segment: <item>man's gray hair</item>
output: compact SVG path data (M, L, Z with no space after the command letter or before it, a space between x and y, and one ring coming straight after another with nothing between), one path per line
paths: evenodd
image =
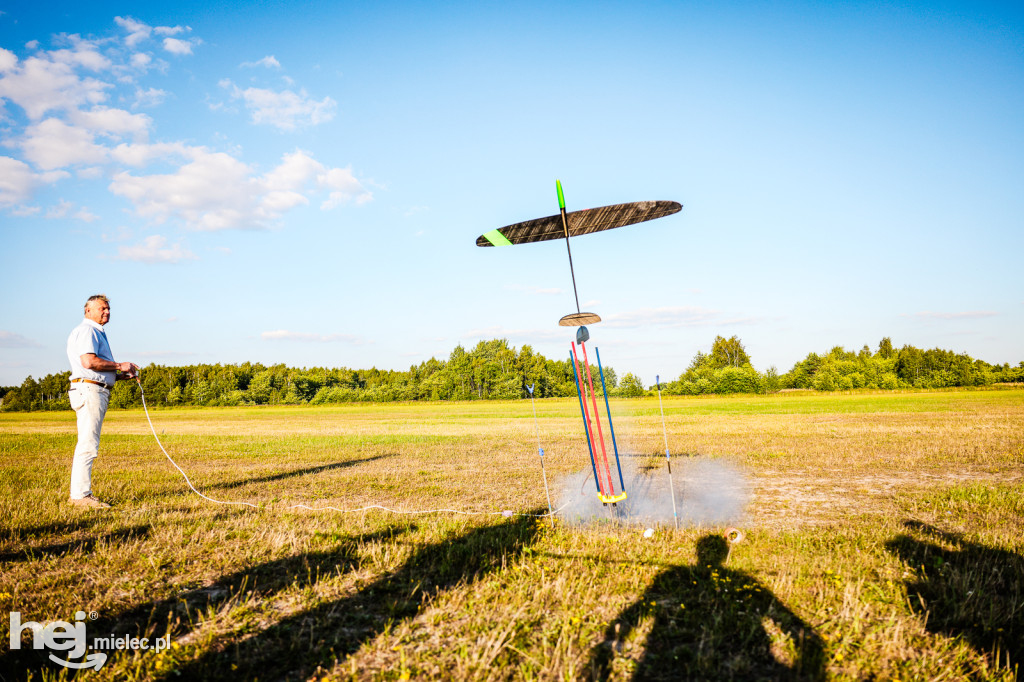
M88 298L84 306L85 311L88 311L90 303L96 300L101 300L109 305L109 299L103 294L96 294Z

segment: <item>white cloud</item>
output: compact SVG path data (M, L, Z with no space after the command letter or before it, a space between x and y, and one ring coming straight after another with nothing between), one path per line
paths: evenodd
M103 163L107 158L107 148L95 144L93 134L86 129L69 125L58 119L50 118L27 128L25 138L21 144L25 158L38 167L45 170L51 170L78 164L86 164Z
M980 319L997 316L1000 313L993 311L974 311L952 312L939 312L923 311L911 315L903 314L904 317L909 316L925 319L941 319L946 320L969 319Z
M309 193L324 189L330 194L321 208L328 209L350 199L362 204L373 197L355 178L350 169L328 168L301 150L284 155L280 164L262 176L255 175L249 166L222 152L211 152L203 148L165 145L164 152L185 154L190 161L173 173L138 176L125 172L116 174L110 186L111 191L130 200L140 216L151 218L159 223L171 218L183 220L191 229L212 230L264 227L289 209L309 203ZM121 145L113 152L116 158L128 163L134 156L141 165L162 145Z
M116 137L127 135L137 138L146 138L152 122L151 118L144 114L132 114L127 110L97 106L88 111L78 110L70 112L69 119L72 123L94 132L110 135Z
M87 207L82 207L72 216L75 218L84 222L89 223L96 222L94 221L99 220L99 216L93 214Z
M327 210L354 199L357 204L366 203L372 199L372 193L365 189L353 175L351 167L345 168L332 168L317 176L317 180L320 186L329 190L329 197L321 205L321 209Z
M251 170L247 165L224 153L211 153L201 149L194 149L192 160L179 168L175 173L133 176L126 172L116 173L110 187L111 191L130 200L139 215L162 222L169 218L178 218L194 229L209 230L260 226L254 223L258 213L252 185Z
M190 158L193 154L193 149L180 142L170 143L122 143L110 151L111 157L118 162L129 166L142 167L157 160L165 160L171 158Z
M40 343L13 332L0 330L0 348L38 348L42 347Z
M332 120L337 105L329 96L319 101L311 99L304 89L297 93L290 90L278 92L271 90L251 87L243 90L226 79L221 81L220 86L230 89L233 98L242 100L250 114L253 123L271 125L281 130L290 131L302 126L316 125Z
M59 171L37 174L24 162L10 157L0 156L0 207L13 207L26 202L30 200L34 191L38 186L55 182L60 179L69 176L65 171ZM39 211L37 209L31 209L25 206L25 210L18 212L22 215L28 215Z
M118 227L116 232L113 234L109 234L105 232L101 234L101 240L105 243L123 242L132 238L133 234L131 229L123 225Z
M158 106L165 100L168 95L166 91L150 87L146 91L140 88L136 89L135 100L132 106L133 109L142 108L150 108Z
M149 38L152 32L152 27L142 22L129 17L123 17L117 16L114 20L116 24L122 27L128 34L125 39L125 44L129 47L133 47Z
M17 56L12 52L3 48L0 48L0 73L4 73L13 70L16 66L18 62Z
M136 352L132 353L132 357L137 358L158 358L166 362L172 361L175 359L186 359L200 356L199 353L187 351L144 351L142 352Z
M72 64L39 57L30 57L4 70L0 82L0 97L9 99L23 109L30 119L38 120L51 111L72 111L83 105L101 104L106 98L106 91L111 85L93 78L80 78L74 71Z
M191 32L191 27L176 25L178 26L158 26L153 31L159 35L170 36L176 35L185 32Z
M73 213L75 203L62 199L55 205L50 207L45 213L45 217L49 219L62 219L69 216L87 223L94 222L100 218L84 207Z
M264 176L263 182L269 193L292 195L299 192L309 181L315 181L316 187L329 191L329 196L321 205L321 209L328 210L353 199L359 205L372 199L372 194L354 177L351 168L328 168L300 149L290 154L286 154L278 167ZM296 204L309 201L296 201Z
M179 55L191 55L192 53L193 41L182 40L176 38L166 37L163 41L163 46L166 51L172 54ZM199 40L195 40L195 44L198 44Z
M281 66L277 59L272 55L268 55L257 61L253 62L243 62L240 67L245 68L249 68L261 66L263 67L275 69L280 69Z
M555 341L564 339L566 334L565 329L553 329L549 328L537 329L511 329L500 326L490 326L492 327L474 329L462 334L461 338L468 340L496 339L519 340L529 343L533 343L539 340Z
M78 34L60 37L71 43L72 47L49 52L49 58L55 62L86 68L95 71L101 71L110 68L111 64L110 59L98 52L98 42L82 39Z
M46 212L45 217L51 219L65 218L70 211L74 207L73 203L62 199L55 205L49 208Z
M605 325L609 327L622 328L633 328L654 326L675 327L693 327L713 325L740 324L756 322L758 318L748 317L725 317L719 311L689 306L677 307L643 308L631 311L611 315L604 319Z
M355 335L343 334L319 334L296 332L284 330L264 331L260 335L263 340L277 340L306 342L327 343L339 342L357 345L361 345L367 342L363 338Z
M133 261L147 263L177 263L183 260L195 260L196 256L179 244L168 246L166 237L158 235L152 235L144 239L141 243L134 246L121 246L118 250L118 260Z
M138 139L145 139L152 119L143 114L132 114L124 110L104 107L94 107L89 110L73 110L68 117L70 124L58 118L49 118L26 128L24 138L21 142L24 158L45 171L80 164L100 164L108 161L110 149L95 142L95 133L117 139L126 134Z
M274 191L298 191L311 179L326 171L325 167L301 149L283 156L282 161L275 169L265 174L264 179L266 186Z
M185 35L192 29L181 26L151 26L128 15L115 18L117 40L87 40L78 35L56 36L61 48L21 59L15 53L0 47L0 106L8 102L19 105L27 118L6 115L8 144L17 151L0 159L0 206L11 215L45 215L93 222L99 218L86 208L63 203L41 208L29 205L35 191L74 172L78 180L95 180L108 176L108 191L127 200L135 214L158 224L168 220L182 221L187 228L203 230L262 228L272 224L290 209L313 204L326 211L346 203L370 202L372 195L349 167L330 167L300 149L283 155L277 165L261 169L240 160L240 153L226 144L218 151L173 140L150 143L149 137L156 124L150 116L133 110L157 105L169 95L164 90L137 84L134 79L159 61L141 47L149 40L160 41L168 51L187 55L202 41ZM331 120L336 104L329 96L315 101L304 91L243 90L224 80L233 98L247 106L253 121L287 130ZM157 245L151 240L124 252L127 259L186 257L167 244ZM246 65L275 69L281 65L272 54ZM131 108L115 108L105 103L112 90L120 102L131 102ZM84 77L87 70L102 72L104 77Z
M509 284L502 287L506 290L515 291L521 291L537 295L559 295L563 293L563 289L557 288L543 288L529 285L515 284Z

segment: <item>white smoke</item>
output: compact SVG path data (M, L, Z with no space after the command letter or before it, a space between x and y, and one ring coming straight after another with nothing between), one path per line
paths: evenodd
M597 496L597 488L591 468L570 476L563 480L558 506L566 505L558 515L565 521L576 524L613 520L650 526L661 525L673 526L677 517L679 526L713 526L741 523L750 496L747 480L740 470L725 460L700 456L673 457L671 483L666 460L663 456L656 468L639 471L636 462L651 463L651 457L625 454L620 450L620 460L627 499L614 505L604 505ZM614 458L610 458L613 482L616 492L620 489ZM673 505L672 488L675 496L675 511Z
M633 413L616 415L614 426L618 452L627 499L612 506L605 506L599 499L588 455L584 453L588 466L583 470L567 477L561 483L558 506L566 505L559 515L564 521L575 524L614 520L650 526L674 526L677 518L679 526L721 526L742 523L750 495L750 487L746 477L738 466L723 458L689 453L676 453L671 456L671 482L665 452L662 420L658 412L637 408ZM605 429L607 452L615 492L621 490L610 431ZM603 463L603 456L597 452L598 459Z

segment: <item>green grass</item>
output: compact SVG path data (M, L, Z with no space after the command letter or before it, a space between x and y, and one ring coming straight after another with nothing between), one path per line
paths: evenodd
M610 521L579 527L528 516L502 517L501 510L546 512L530 402L156 410L151 416L165 446L202 492L220 500L258 502L260 509L214 505L192 494L156 445L142 411L110 412L94 474L94 491L117 506L105 512L79 512L65 503L75 427L72 413L0 414L0 611L19 611L25 621L71 620L78 609L97 614L87 625L90 638L108 635L172 636L170 652L118 652L91 679L944 679L1015 679L1024 646L1024 390L991 390L713 398L665 398L670 447L679 480L698 462L724 461L747 477L752 497L738 524L747 538L729 548L719 527L659 528L645 540L642 527ZM551 485L588 465L575 401L543 400L536 404ZM621 439L655 468L665 460L657 398L612 402ZM27 632L22 650L0 649L0 679L64 679L72 675L30 648ZM482 512L478 515L308 512L287 507L299 503L350 508L373 504L408 510L441 507Z

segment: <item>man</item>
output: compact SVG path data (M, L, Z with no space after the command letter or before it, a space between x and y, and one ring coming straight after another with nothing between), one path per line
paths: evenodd
M67 352L71 367L70 404L77 414L78 439L73 460L69 500L72 505L88 508L107 508L111 506L97 498L91 492L91 476L93 461L97 458L102 423L109 403L110 391L117 379L134 379L137 375L138 366L129 362L114 362L103 326L109 321L110 309L108 298L101 294L92 296L85 303L85 318L70 334L67 344Z

